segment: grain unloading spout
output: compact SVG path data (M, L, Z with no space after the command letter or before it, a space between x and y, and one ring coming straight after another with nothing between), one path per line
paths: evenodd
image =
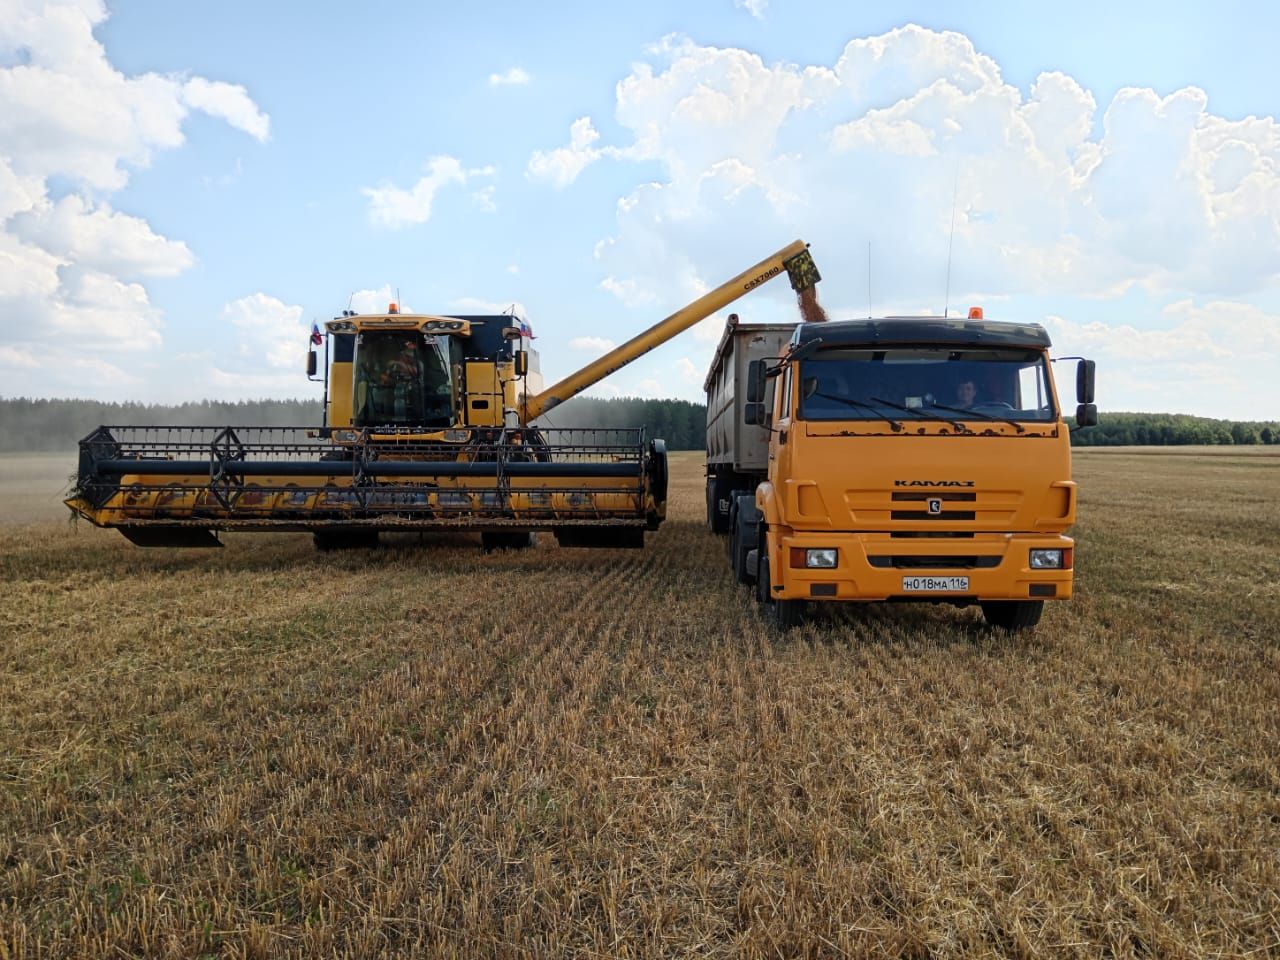
M547 411L596 384L609 375L773 278L786 271L793 288L801 298L802 310L805 303L817 304L812 290L821 277L805 243L797 240L684 307L635 337L528 400L521 412L524 423L531 422Z

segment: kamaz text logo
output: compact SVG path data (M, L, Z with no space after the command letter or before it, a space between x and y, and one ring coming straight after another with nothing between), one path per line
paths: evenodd
M975 482L971 480L894 480L894 487L952 487L971 488L975 486Z
M783 271L781 266L775 266L759 276L749 281L745 284L744 291L748 291L762 284Z

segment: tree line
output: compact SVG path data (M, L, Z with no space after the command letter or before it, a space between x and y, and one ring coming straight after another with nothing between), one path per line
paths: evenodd
M615 398L601 398L578 396L551 410L536 422L540 425L550 427L645 428L647 438L664 438L668 450L704 450L706 443L706 404L673 399Z
M320 400L253 400L226 402L204 401L171 405L67 399L0 398L0 452L60 451L74 449L79 441L100 425L152 426L157 425L192 426L210 425L231 426L317 426L323 419Z
M323 419L319 400L249 400L228 402L204 401L172 405L68 399L0 398L0 452L34 452L71 450L98 425L249 426L318 426ZM657 400L634 398L604 399L577 397L552 411L540 423L546 426L573 427L645 427L647 436L665 438L669 449L704 449L705 405L678 400Z
M1241 445L1280 444L1280 421L1238 421L1214 419L1181 414L1168 414L1113 412L1099 412L1099 425L1079 430L1074 429L1073 417L1067 420L1072 423L1071 444L1075 446L1177 445Z

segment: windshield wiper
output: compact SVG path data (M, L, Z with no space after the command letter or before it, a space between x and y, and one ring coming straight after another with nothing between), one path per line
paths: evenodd
M1002 422L1012 426L1020 433L1026 432L1021 424L1014 420L974 410L949 406L935 401L931 405L939 409L974 417L987 421Z
M873 404L851 398L828 394L815 390L810 396L817 396L843 403L851 407L869 410L888 423L896 432L902 430L902 424L885 414L877 410Z
M891 407L914 415L918 418L932 421L949 423L958 428L961 433L973 433L965 424L947 418L929 414L921 409L909 407L877 397L869 398L876 403Z

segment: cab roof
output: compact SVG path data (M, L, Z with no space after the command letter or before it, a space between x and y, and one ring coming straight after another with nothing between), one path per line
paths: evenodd
M1052 345L1047 332L1040 324L934 317L907 317L903 316L801 324L797 328L791 343L798 345L820 338L825 346L859 346L913 344L938 344L976 346L1005 346L1041 349Z

